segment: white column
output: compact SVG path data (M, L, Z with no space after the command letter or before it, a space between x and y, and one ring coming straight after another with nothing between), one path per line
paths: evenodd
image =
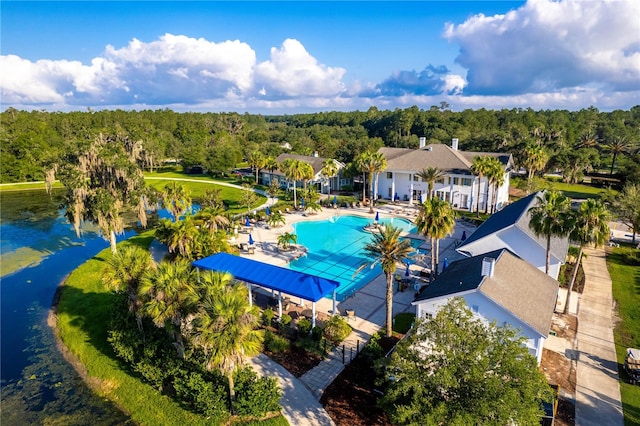
M392 176L391 193L391 197L392 201L395 201L396 186L395 182L396 178L396 173L394 172L392 172Z
M413 181L414 174L412 173L411 172L409 176L410 180L409 201L409 205L412 205L413 203L413 192L414 188L413 185L414 179Z
M278 314L281 319L282 316L282 295L280 290L278 293Z
M332 296L332 314L335 315L337 314L336 300L336 296L337 290L334 290Z
M314 302L312 302L312 327L313 329L316 325L316 303Z
M252 306L252 285L249 283L247 283L247 286L249 294L249 302L251 308Z

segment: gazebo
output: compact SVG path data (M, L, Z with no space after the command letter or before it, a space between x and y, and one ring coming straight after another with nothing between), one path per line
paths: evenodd
M312 327L316 326L316 302L325 296L331 294L333 299L333 313L336 314L336 291L340 283L336 281L320 277L238 256L226 253L219 253L193 262L192 265L200 269L210 270L230 273L236 279L248 284L250 304L252 301L252 285L258 285L278 292L278 314L282 317L282 293L298 297L312 302Z

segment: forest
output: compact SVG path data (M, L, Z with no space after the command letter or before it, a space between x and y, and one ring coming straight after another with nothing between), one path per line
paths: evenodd
M445 103L421 110L416 106L404 109L382 110L372 106L368 111L328 112L273 116L231 113L179 113L168 109L135 111L115 110L63 112L25 111L8 108L0 114L0 183L6 183L44 180L46 171L56 164L64 163L68 156L86 149L100 133L142 142L143 169L152 170L168 159L179 161L186 171L199 166L214 174L224 174L241 165L256 151L272 158L286 151L309 156L316 151L320 157L332 158L348 164L360 153L377 150L381 146L419 148L419 137L426 137L428 143L450 143L452 138L458 138L463 151L511 152L518 167L523 163L527 146L536 145L544 150L548 160L541 173L559 172L566 182L580 182L585 175L592 174L614 178L613 182L640 182L640 105L624 111L601 112L593 107L577 111L517 109L490 110L482 109L454 112Z

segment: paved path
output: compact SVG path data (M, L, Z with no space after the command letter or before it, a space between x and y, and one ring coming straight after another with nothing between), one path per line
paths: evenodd
M576 410L575 425L580 426L614 426L623 425L623 417L616 356L614 344L612 314L613 309L612 284L607 268L604 249L585 249L586 257L582 259L586 278L585 287L579 304L578 317L577 346L579 353L576 382Z

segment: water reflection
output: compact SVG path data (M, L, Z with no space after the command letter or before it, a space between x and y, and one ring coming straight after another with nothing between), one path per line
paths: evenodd
M102 239L95 230L90 229L77 239L72 226L61 216L59 192L52 199L43 191L28 191L17 193L0 193L0 267L2 277L0 283L0 318L2 326L0 344L1 379L2 389L0 422L4 425L22 424L88 424L107 425L128 423L128 419L111 404L92 394L56 349L52 332L45 322L57 285L75 268L108 246L108 242ZM129 237L130 233L118 239Z

